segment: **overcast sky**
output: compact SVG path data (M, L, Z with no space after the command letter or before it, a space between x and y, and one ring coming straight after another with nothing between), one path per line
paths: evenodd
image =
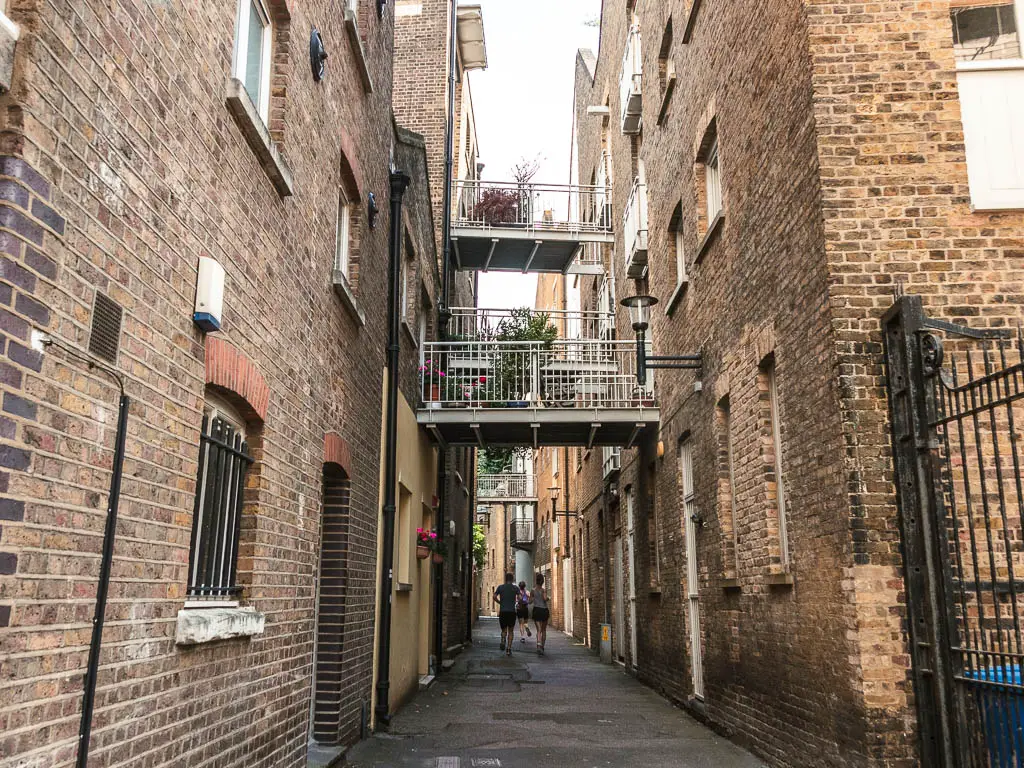
M488 69L470 73L481 162L485 163L484 180L510 180L511 167L522 158L539 160L541 168L534 179L544 183L569 183L573 95L576 53L579 48L597 50L598 30L596 24L602 0L479 0L483 13L488 60ZM535 298L536 277L497 272L480 275L480 307L532 306Z

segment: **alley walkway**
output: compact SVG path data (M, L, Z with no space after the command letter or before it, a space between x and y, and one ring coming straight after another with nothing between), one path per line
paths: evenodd
M500 654L497 620L483 619L474 630L474 647L459 657L454 667L428 690L415 696L393 720L389 733L372 737L351 749L346 765L356 768L412 766L423 768L594 768L601 766L659 768L760 768L763 763L717 735L614 666L600 663L597 657L559 632L549 631L546 656L536 656L532 639L524 646L516 639L512 658Z

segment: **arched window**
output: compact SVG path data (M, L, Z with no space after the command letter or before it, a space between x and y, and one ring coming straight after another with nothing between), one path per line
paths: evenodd
M236 596L242 589L237 583L237 561L246 474L254 461L248 451L245 421L237 410L225 400L208 390L202 423L187 595L192 598L228 598Z

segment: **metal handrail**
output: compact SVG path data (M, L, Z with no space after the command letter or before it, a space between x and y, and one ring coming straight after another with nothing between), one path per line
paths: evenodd
M498 228L531 231L559 231L609 234L613 232L610 211L610 190L607 186L547 184L469 180L459 180L453 183L453 197L457 203L453 206L452 223L454 227L488 229ZM578 212L598 209L606 212L592 221L580 221Z
M500 474L482 474L477 477L477 499L537 499L537 484L535 475L526 473L502 473Z
M569 340L561 339L550 342L459 341L453 342L426 342L421 345L421 392L427 408L625 408L654 406L653 384L639 385L636 376L636 347L633 341L594 340L586 339Z

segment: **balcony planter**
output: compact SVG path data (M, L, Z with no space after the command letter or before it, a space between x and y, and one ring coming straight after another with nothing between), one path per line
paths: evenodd
M509 408L527 408L529 404L527 401L508 401L505 405Z
M440 385L436 383L431 383L430 388L428 404L428 407L432 409L440 409L442 406L441 400Z
M416 548L416 555L418 559L422 560L427 559L431 555L429 547L422 545L418 545Z
M444 560L444 555L439 552L433 552L431 556L433 564L438 565L443 564Z

